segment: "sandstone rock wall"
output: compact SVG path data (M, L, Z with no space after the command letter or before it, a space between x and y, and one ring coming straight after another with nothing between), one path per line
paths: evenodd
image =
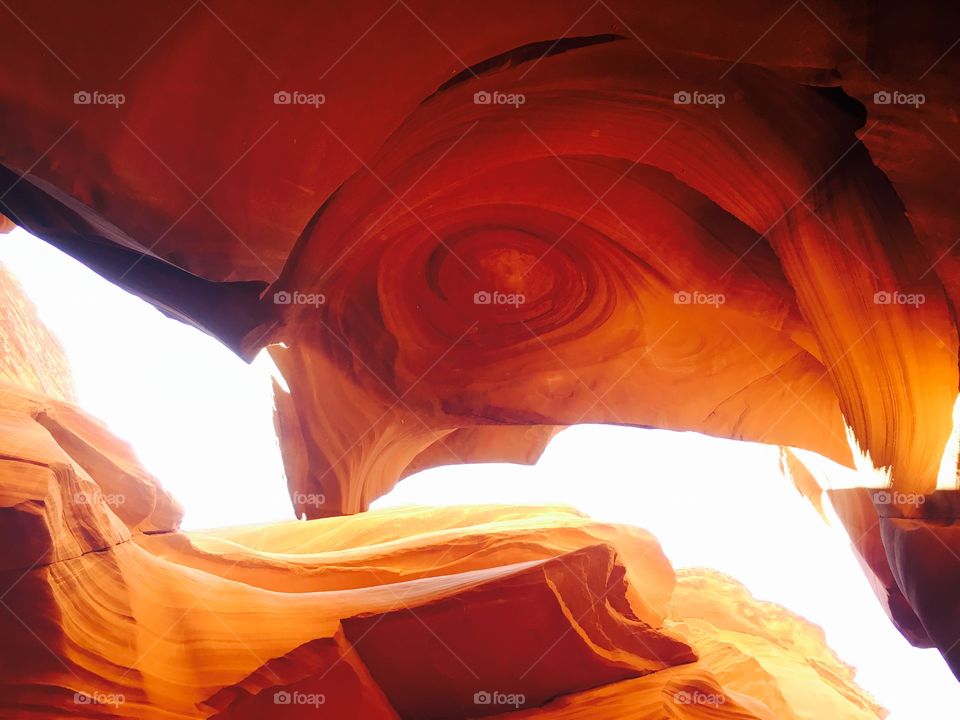
M708 573L677 576L653 536L637 528L597 523L569 508L494 506L396 509L351 516L187 533L177 530L182 510L123 442L73 404L0 382L0 716L7 718L131 718L136 720L352 717L416 720L492 716L539 717L803 720L814 715L847 720L882 718L885 712L853 683L851 671L827 649L817 628L777 607L753 601L735 581ZM50 372L60 379L67 362L51 344L52 363L39 368L26 356L7 357L15 375L34 383ZM14 337L44 337L25 297L16 293L17 321L1 329Z
M19 282L0 264L0 380L62 400L75 401L75 392L69 367L59 343L37 316L36 308L25 296Z

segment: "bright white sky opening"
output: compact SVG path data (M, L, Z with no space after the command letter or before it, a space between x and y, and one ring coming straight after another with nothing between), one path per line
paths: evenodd
M960 706L960 687L936 651L913 649L892 626L870 590L841 530L828 526L779 474L776 448L682 433L607 426L578 426L555 437L536 467L493 464L436 468L407 479L374 505L493 503L569 504L600 520L632 524L654 532L676 568L704 566L724 571L742 582L759 598L775 601L823 626L832 649L858 669L858 681L889 709L893 720L945 719ZM219 343L195 329L169 319L144 302L111 285L79 263L19 229L0 239L0 260L14 273L39 309L41 317L61 341L72 365L80 404L132 444L142 461L186 507L185 530L290 519L292 515L272 420L271 364L264 353L249 367Z

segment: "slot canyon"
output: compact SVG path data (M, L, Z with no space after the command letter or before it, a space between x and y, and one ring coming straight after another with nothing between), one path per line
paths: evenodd
M318 0L179 0L168 2L1 0L0 245L26 232L249 363L264 357L275 367L272 416L289 498L288 521L183 530L184 507L124 437L80 402L70 356L13 272L0 269L0 670L0 718L451 720L476 717L632 720L865 720L889 715L816 623L714 568L675 567L653 532L553 503L371 506L424 470L466 464L535 464L561 430L583 424L686 432L775 448L780 468L771 476L846 535L844 545L890 626L960 678L960 554L958 304L960 297L960 7L935 0L656 3L645 0ZM670 483L669 471L653 465L638 483ZM934 720L960 713L946 702Z

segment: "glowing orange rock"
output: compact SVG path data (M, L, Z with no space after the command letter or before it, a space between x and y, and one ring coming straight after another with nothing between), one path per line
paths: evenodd
M700 2L693 24L688 9L610 0L573 13L566 3L359 0L347 10L321 2L279 13L267 0L147 9L109 1L82 10L11 0L8 11L33 31L7 33L0 54L22 73L0 82L0 207L6 216L166 311L220 338L247 358L268 346L290 388L277 394L277 421L295 510L317 516L360 512L407 474L440 462L534 459L557 428L586 421L670 428L800 448L851 465L851 440L889 473L894 491L927 497L936 490L957 397L960 211L952 194L960 176L953 10L933 1L853 10L838 0L787 8L773 2L733 15L726 3ZM951 554L926 555L911 520L955 548L955 539L910 503L894 503L897 516L884 524L868 564L908 636L949 650L954 599L937 600L931 580L958 568ZM295 499L319 493L329 501L319 508ZM98 52L90 53L88 37L105 37Z
M125 483L116 484L113 465L85 465L38 422L37 406L50 402L6 387L3 394L9 448L0 448L0 510L6 517L2 539L8 551L0 575L0 629L7 640L0 659L6 689L0 699L4 716L17 717L29 709L54 717L84 711L88 717L189 718L307 717L319 707L343 717L424 718L476 717L540 706L564 695L573 708L609 688L617 700L590 717L622 717L622 707L649 708L641 717L656 718L668 706L685 717L768 718L773 697L778 718L800 718L811 705L836 718L875 718L884 716L842 672L818 676L803 657L840 666L815 632L780 662L794 662L798 672L764 675L769 695L756 696L755 681L729 669L728 653L711 658L710 642L723 641L721 622L703 613L713 600L722 618L739 591L741 606L753 603L733 581L709 578L692 588L697 604L674 592L675 576L652 536L633 528L597 524L569 509L541 507L414 508L371 512L358 516L190 533L175 530L179 512L150 478L129 464ZM784 628L776 610L768 610L769 622L752 612L754 626L734 628L765 643L764 658ZM119 441L87 419L85 439L115 452ZM151 517L169 521L144 523L144 482L154 488ZM778 699L789 682L798 696ZM663 676L640 686L630 678Z
M863 23L838 2L789 12L771 4L738 21L737 32L691 32L685 14L664 8L655 21L636 4L620 0L590 8L571 28L569 14L557 6L426 2L407 8L368 0L344 12L321 5L278 16L266 2L242 11L215 3L174 17L164 10L141 13L112 2L76 16L14 2L14 11L58 51L52 56L29 35L12 37L2 51L28 69L0 95L13 142L0 153L10 187L2 202L8 216L171 313L206 329L248 356L273 341L292 391L283 439L294 490L329 496L327 511L357 512L412 468L455 455L451 434L479 432L470 457L534 457L544 438L527 431L593 420L651 425L803 447L849 463L844 423L901 490L931 492L949 429L957 383L957 331L945 299L959 300L954 242L960 217L938 189L954 185L960 170L941 150L960 138L936 98L952 98L951 72L958 63L935 4L910 8L909 32L891 8ZM123 69L87 53L80 39L107 21L127 31L110 35L108 56L130 60ZM697 11L704 28L729 27L727 8L708 3ZM226 98L221 74L241 63L250 71ZM932 107L924 123L916 121L921 95ZM492 21L500 7L511 14L509 28Z
M0 713L5 717L296 719L315 716L421 720L532 713L548 717L729 718L798 719L809 711L852 720L883 717L809 625L772 606L755 602L733 581L708 575L676 577L655 539L643 530L594 522L568 508L493 506L395 509L354 516L187 533L177 530L182 511L119 439L73 405L0 383L0 631L2 635ZM736 644L738 662L715 647Z
M19 284L4 268L0 266L0 369L0 380L53 397L65 400L74 400L75 396L71 372L59 344L46 327L41 323L33 306L25 297Z

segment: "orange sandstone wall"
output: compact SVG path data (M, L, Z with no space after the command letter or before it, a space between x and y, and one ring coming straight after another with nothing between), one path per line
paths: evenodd
M69 365L57 340L39 319L35 307L25 295L17 280L4 268L0 265L0 380L63 400L75 400L75 393Z

